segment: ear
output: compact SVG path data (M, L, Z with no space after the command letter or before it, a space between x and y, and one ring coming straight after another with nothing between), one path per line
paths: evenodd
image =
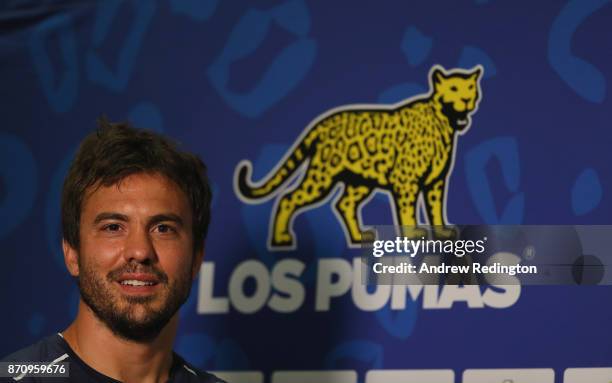
M437 85L441 83L446 77L441 67L438 66L437 65L432 73L432 83L435 85Z
M194 260L192 268L192 280L196 278L198 276L202 263L204 256L204 247L203 245L201 249L196 251L194 255Z
M483 67L479 65L478 65L471 75L470 74L470 78L476 80L474 81L478 81L480 78L483 72Z
M67 268L69 273L74 277L80 276L79 275L78 254L77 250L72 247L64 238L62 241L62 246L64 257L65 264Z

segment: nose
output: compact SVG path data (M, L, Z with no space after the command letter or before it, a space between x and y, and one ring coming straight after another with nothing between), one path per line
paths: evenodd
M127 243L126 243L124 256L127 263L134 261L140 263L152 262L156 256L155 249L147 230L142 229L140 230L135 230L129 233L127 237Z
M466 105L470 102L471 98L461 98L461 99Z

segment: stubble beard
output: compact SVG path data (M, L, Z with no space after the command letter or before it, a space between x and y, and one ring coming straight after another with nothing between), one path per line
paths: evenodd
M151 267L138 264L129 264L112 271L103 279L79 256L79 275L77 282L82 300L93 312L98 319L103 323L117 336L126 340L142 343L149 342L156 338L178 310L186 301L190 293L192 280L190 270L171 283L165 274ZM156 274L160 281L159 286L161 291L154 295L148 296L124 296L117 292L113 285L116 281L116 277L122 273L135 271ZM160 299L159 294L165 301L157 308L152 305Z

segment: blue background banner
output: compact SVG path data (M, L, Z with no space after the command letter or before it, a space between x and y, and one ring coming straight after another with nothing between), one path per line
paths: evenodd
M278 163L311 121L329 109L348 104L391 104L429 91L428 73L436 63L448 69L483 66L482 99L467 134L460 136L448 191L448 220L462 224L610 224L612 179L610 171L612 56L607 43L612 40L612 8L608 1L378 1L374 2L275 0L221 2L217 0L117 1L45 1L7 0L0 7L0 243L3 251L0 272L0 356L66 328L76 313L79 291L64 267L61 247L59 200L63 178L80 140L95 128L95 120L102 114L171 136L207 162L214 191L212 223L206 245L206 263L184 308L175 350L203 369L260 371L267 381L278 370L353 370L362 382L370 369L451 369L458 379L467 368L551 368L558 383L568 367L612 367L610 286L528 286L451 290L408 292L367 290L351 279L353 262L360 250L348 249L342 228L328 202L297 216L292 227L299 241L296 250L271 252L267 249L268 223L275 199L256 205L244 204L233 190L234 169L243 158L253 162L253 180L260 180ZM388 196L378 193L362 210L365 225L393 224ZM323 279L324 270L335 270L350 286L324 304L332 281ZM273 270L295 270L295 295L286 295ZM364 294L376 295L381 307L368 308Z

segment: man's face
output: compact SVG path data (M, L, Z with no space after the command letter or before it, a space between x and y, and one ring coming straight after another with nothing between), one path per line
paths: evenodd
M117 184L99 188L87 195L83 203L80 224L80 246L77 252L77 269L70 272L77 277L82 299L105 324L116 334L124 338L136 341L146 341L156 337L188 297L193 279L198 269L201 253L194 254L192 227L192 214L187 197L177 185L165 177L157 174L138 173L127 177Z

